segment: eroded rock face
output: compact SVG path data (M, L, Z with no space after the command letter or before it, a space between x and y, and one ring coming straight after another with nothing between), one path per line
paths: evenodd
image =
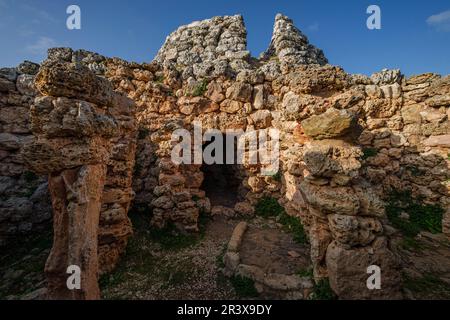
M54 230L54 243L45 267L47 278L47 293L49 299L86 300L100 299L100 293L98 282L98 225L103 189L106 178L106 166L102 164L82 166L74 169L65 170L49 177L49 188L52 197ZM67 284L67 271L70 266L77 266L81 272L80 290L69 290Z
M148 216L156 229L172 224L182 232L197 232L200 213L251 216L257 203L264 197L278 199L289 215L301 218L310 239L315 279L329 277L332 288L342 298L398 298L399 276L394 255L389 249L388 230L392 229L385 215L383 198L392 188L411 191L444 208L443 232L450 233L449 177L449 77L427 74L405 79L398 70L385 70L370 77L348 74L341 68L329 65L320 50L313 47L287 17L279 15L276 19L272 42L265 56L256 62L246 50L246 33L242 16L218 17L181 27L169 36L153 62L149 64L130 63L116 58L111 59L84 50L74 51L68 48L50 49L48 58L33 82L36 66L26 63L17 69L0 69L0 124L1 192L7 192L22 176L24 168L17 155L23 151L28 167L39 173L51 175L53 191L66 190L53 196L60 209L54 217L70 216L72 212L96 212L82 219L82 228L92 228L95 216L99 219L98 229L87 232L93 244L98 243L98 264L101 272L111 271L125 247L132 228L127 215L133 197L135 207ZM232 130L278 129L280 133L280 175L262 176L260 166L245 162L232 172L242 183L237 190L239 201L231 208L213 205L203 188L204 174L200 165L176 164L170 160L174 144L170 137L177 128L194 132L194 122L201 123L204 129ZM13 196L2 204L1 219L7 220L13 210L31 214L35 204L30 198ZM368 264L377 264L386 270L381 291L369 291L365 288ZM87 194L96 195L89 204L69 196L75 186ZM75 238L76 250L72 254L77 257L94 248ZM94 270L96 256L88 253L88 270ZM236 268L236 256L229 254L226 263ZM87 280L96 296L93 272ZM55 231L62 232L67 228L55 220ZM274 286L284 282L272 276L268 281ZM39 198L44 188L39 187L32 198ZM79 235L74 225L69 233ZM89 179L98 176L98 184ZM30 136L29 122L35 137ZM92 298L84 295L72 298Z
M242 16L238 15L234 16L215 17L211 19L195 22L179 28L169 36L154 60L163 65L172 66L176 66L182 74L182 78L185 79L192 77L199 79L211 76L228 75L238 72L249 67L249 62L250 54L247 50L246 30Z
M326 262L329 274L330 285L340 298L345 299L401 299L402 296L398 290L401 284L401 278L399 275L398 264L395 257L392 252L387 249L386 239L378 238L374 242L372 246L359 248L346 249L334 242L329 245L326 256ZM382 284L380 290L369 290L367 286L368 273L366 268L373 265L378 266L381 270Z
M275 56L279 58L282 63L291 64L289 63L298 64L315 64L324 65L328 63L328 61L321 50L309 44L307 37L298 29L294 25L292 20L282 14L278 14L275 19L275 24L272 39L269 48L265 54L265 58L269 58Z
M337 137L342 136L351 131L355 129L356 124L356 120L354 116L346 110L339 110L332 108L320 115L311 117L301 122L304 131L306 135L312 138L319 139L328 139Z
M46 60L36 78L36 84L42 96L36 97L30 113L34 138L27 142L21 150L21 154L28 168L40 174L49 174L49 189L52 196L55 235L53 248L46 267L48 283L48 297L54 299L96 299L100 297L98 286L98 274L112 269L126 245L128 236L132 233L127 213L133 196L131 189L131 176L134 163L135 141L135 123L133 103L114 91L108 81L97 77L90 69L79 63L72 63L67 56L72 50L51 50L51 57L64 57L59 60ZM82 270L81 291L69 291L63 279L67 278L66 268L74 264Z
M0 68L0 199L0 247L7 245L18 238L33 232L40 232L50 224L51 216L51 205L45 177L39 176L32 172L27 170L20 154L23 145L32 139L29 116L30 106L36 94L34 83L34 76L40 65L25 61L16 68Z

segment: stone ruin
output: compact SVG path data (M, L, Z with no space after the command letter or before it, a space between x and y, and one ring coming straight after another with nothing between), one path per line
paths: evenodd
M315 279L329 278L333 291L342 299L401 298L398 260L390 247L390 238L396 232L386 217L384 199L391 190L406 190L444 208L443 232L450 236L449 160L450 148L450 78L431 73L406 78L397 70L384 70L369 77L347 74L342 68L330 65L321 50L314 48L288 17L277 15L270 47L259 59L252 58L246 46L246 31L242 16L216 17L181 27L170 35L152 63L136 64L86 51L63 48L50 49L48 59L40 66L26 61L17 68L0 69L0 241L3 246L16 237L36 231L53 219L54 243L45 268L48 281L48 298L99 299L98 275L113 270L132 233L132 226L127 214L132 205L150 216L154 229L171 223L182 232L197 232L200 213L214 215L251 216L258 201L266 196L277 199L289 215L300 218L308 234ZM280 131L280 175L267 176L261 175L261 166L244 162L235 166L217 166L176 164L171 161L172 133L179 128L192 132L195 121L205 129L218 129L225 134L227 129L244 131L276 129ZM69 265L79 265L83 271L82 290L71 291L66 288L66 270ZM383 290L367 290L367 268L375 264L383 270ZM232 195L224 204L216 191ZM364 156L366 150L377 150L370 157Z

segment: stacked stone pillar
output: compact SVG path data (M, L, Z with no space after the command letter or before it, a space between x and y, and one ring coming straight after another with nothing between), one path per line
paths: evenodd
M54 243L45 268L48 286L47 295L49 299L100 299L100 291L98 285L99 263L99 235L105 237L105 233L120 222L124 233L128 236L127 226L129 222L126 214L129 206L132 165L119 167L121 160L126 162L128 153L134 159L134 150L132 140L126 138L133 137L134 120L131 115L131 102L114 92L108 81L98 77L81 63L65 61L61 59L49 59L43 65L36 77L35 84L40 94L35 100L30 113L32 131L35 137L22 149L22 155L26 165L34 172L49 175L49 187L53 208ZM125 223L110 211L115 203L115 209L125 214ZM130 171L128 180L118 181L121 171ZM76 286L77 281L69 276L77 276L77 269L81 280L80 287ZM111 232L109 243L121 239ZM110 212L110 220L106 219L104 212ZM99 221L104 221L103 226L99 229ZM115 172L116 167L123 168ZM104 217L100 220L101 212Z
M385 217L384 206L366 181L360 178L359 172L362 150L352 142L352 135L357 130L355 119L349 111L329 109L326 113L308 118L302 122L303 130L312 140L307 142L303 151L304 171L304 178L299 187L307 206L311 223L309 230L311 241L311 255L316 279L328 277L332 288L341 299L357 299L400 298L399 289L399 275L394 256L388 247L388 240L384 234L383 223ZM380 268L381 289L371 289L367 285L367 280L372 274L373 266Z

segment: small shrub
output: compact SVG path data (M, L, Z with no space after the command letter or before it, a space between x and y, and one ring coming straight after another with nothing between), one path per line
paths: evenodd
M299 218L292 216L290 216L283 211L283 212L279 217L279 223L281 223L287 230L293 234L294 241L300 244L304 244L308 243L308 239L305 232L304 228Z
M304 244L308 242L307 237L300 219L298 217L290 216L286 213L284 209L278 202L275 198L269 197L264 197L257 203L255 207L255 214L264 218L277 217L277 221L284 226L287 231L293 234L294 241L300 244Z
M424 247L423 245L419 243L416 239L408 236L405 236L400 244L400 246L404 249L408 250L421 251Z
M334 300L337 298L335 294L332 290L330 286L329 281L328 279L322 279L314 285L314 291L313 291L311 299L314 300Z
M398 229L407 237L413 238L421 231L427 231L433 233L438 233L442 232L442 220L444 211L439 205L433 205L423 204L421 199L414 199L409 191L401 192L393 190L387 202L386 213L388 218L394 227ZM406 212L409 216L409 221L400 217L401 212Z
M439 278L431 274L425 274L423 277L414 279L404 275L403 284L404 288L416 293L421 293L437 295L444 299L450 299L450 285L445 282Z
M224 259L225 254L227 250L228 245L226 244L225 244L222 249L220 253L216 258L216 266L220 269L221 269L225 268Z
M255 287L254 282L252 279L246 277L240 276L235 276L230 279L230 280L234 288L237 295L241 298L248 298L257 297L258 293Z
M207 91L208 82L207 80L203 80L198 84L197 84L192 93L192 96L196 97L201 96L203 96L206 91Z
M313 276L313 270L310 266L310 268L299 270L296 274L301 277L305 277L312 278Z
M155 77L154 81L157 83L163 84L161 83L163 83L165 79L163 75Z
M375 148L364 148L363 150L363 154L361 158L363 160L365 160L371 157L373 157L377 155L378 154L378 150Z
M195 245L204 237L206 229L206 225L209 220L208 216L202 212L201 213L198 220L199 229L199 233L192 233L186 234L179 231L173 223L168 223L165 228L159 229L153 228L150 232L150 238L154 241L158 242L164 249L176 251L182 249Z
M284 208L280 205L276 199L269 197L264 197L257 203L255 207L255 214L264 218L273 217L277 216L283 213L284 212Z
M272 178L273 179L278 182L281 182L282 176L280 171L277 172L277 173L271 176Z
M193 234L183 234L178 231L174 225L170 223L165 228L159 229L155 229L155 228L150 231L150 238L154 241L158 242L162 247L163 249L176 251L185 248L192 246L197 243L198 239L199 239L197 235Z

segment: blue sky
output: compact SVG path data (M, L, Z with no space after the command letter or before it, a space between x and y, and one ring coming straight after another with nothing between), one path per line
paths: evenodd
M369 74L384 68L399 68L408 75L430 72L450 75L450 0L444 0L395 0L347 0L343 1L297 0L257 0L137 0L133 1L109 0L70 0L0 0L0 66L13 66L25 59L39 62L45 58L47 47L65 46L95 51L107 56L117 56L131 61L142 62L151 61L163 43L166 36L180 25L218 15L243 14L248 33L248 48L255 57L267 48L270 41L275 14L280 12L292 18L297 26L307 35L312 43L324 51L331 64L342 66L347 72ZM69 31L66 27L66 8L71 4L80 5L82 16L82 29ZM382 15L382 30L371 30L366 28L366 8L372 4L380 5Z

